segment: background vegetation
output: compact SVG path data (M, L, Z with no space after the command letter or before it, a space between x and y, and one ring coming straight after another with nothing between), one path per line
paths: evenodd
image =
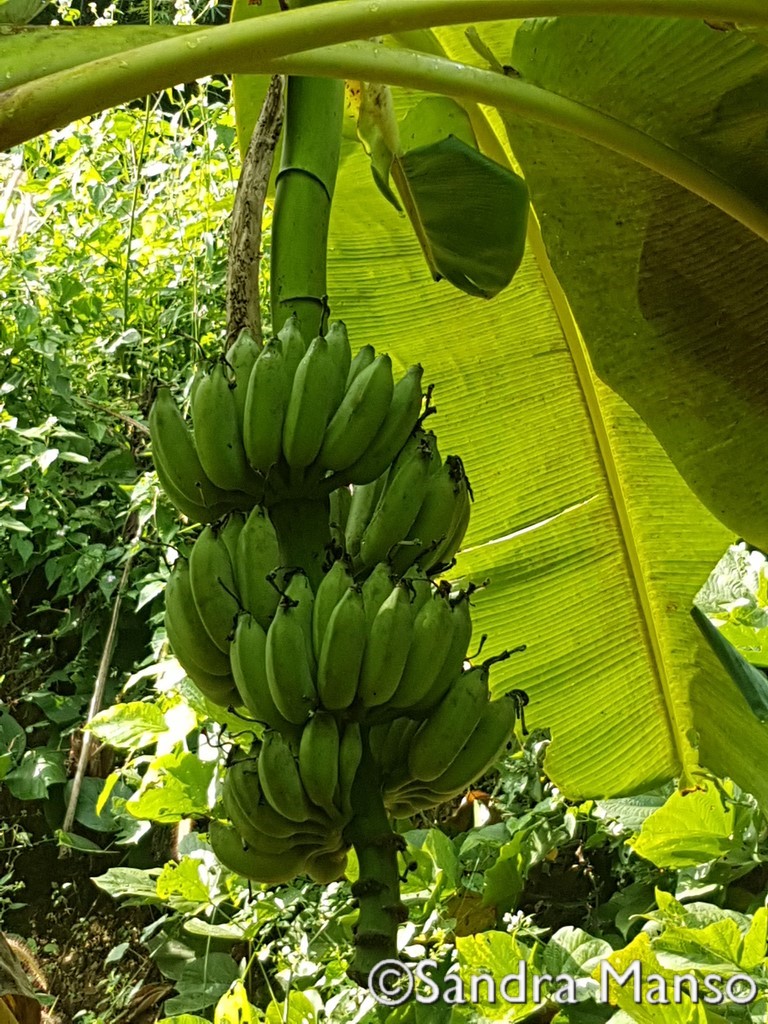
M0 723L0 929L19 935L41 964L54 1014L84 1024L153 1021L163 1015L186 1022L244 1020L337 1020L452 1021L526 1018L535 1006L432 1006L382 1010L344 978L352 911L347 883L320 887L307 883L254 892L216 865L204 838L205 816L215 795L218 731L166 649L159 601L182 524L160 496L147 452L145 417L151 380L159 378L185 393L199 359L219 348L222 337L227 226L239 166L226 82L211 81L96 117L0 156L3 197L0 237ZM404 895L412 914L402 937L406 954L432 956L441 966L506 970L521 957L540 970L581 974L584 1002L564 1010L548 1003L541 1018L565 1021L765 1020L767 832L755 800L729 782L712 781L684 799L668 788L621 800L569 804L541 772L548 734L539 730L484 786L481 797L401 825L409 844ZM649 969L752 974L761 992L755 1004L687 1018L671 1007L598 1006L589 977L600 957L641 957ZM735 628L763 629L766 601L765 562L741 549L710 582L703 605ZM91 760L72 832L60 832L74 764L117 593L124 601L96 736L104 743ZM109 10L61 9L61 18L110 17ZM221 9L207 7L197 15L180 8L177 16L221 18ZM179 839L175 823L192 819L201 827ZM151 16L171 18L171 11L157 5ZM755 634L735 634L746 650Z

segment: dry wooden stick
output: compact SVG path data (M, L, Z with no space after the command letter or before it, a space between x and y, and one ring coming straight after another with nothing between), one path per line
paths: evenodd
M270 177L274 153L282 126L284 82L282 76L274 75L272 79L244 159L234 201L230 230L227 277L227 347L237 338L243 328L248 328L255 339L261 343L262 337L260 317L259 274L262 214Z

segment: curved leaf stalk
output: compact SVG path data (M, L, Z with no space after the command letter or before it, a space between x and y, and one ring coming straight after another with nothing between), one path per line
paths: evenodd
M359 866L359 877L352 887L352 893L358 903L359 913L355 934L355 954L347 972L349 978L366 988L371 970L381 961L397 958L397 926L407 918L407 911L400 899L400 876L398 868L398 854L405 846L402 836L393 831L381 796L381 779L370 752L367 735L363 730L363 756L353 785L351 797L353 817L344 834L345 840L355 848Z
M520 80L432 56L364 43L350 43L274 60L271 54L285 50L284 37L274 46L258 32L274 15L255 21L246 21L195 34L194 38L148 45L37 80L0 94L0 147L8 147L81 117L179 82L191 80L214 72L302 74L335 78L351 78L427 90L498 107L575 134L610 149L661 174L712 204L762 239L768 240L768 212L708 169L643 132L598 111ZM194 61L168 62L180 44L201 51ZM768 12L752 16L753 22L768 23ZM480 8L489 0L476 0ZM473 8L473 20L481 20Z
M327 314L326 257L329 220L340 150L343 109L344 84L342 80L289 77L287 86L284 137L281 169L277 178L272 235L271 264L271 300L273 329L277 330L292 313L296 313L306 343L322 332Z

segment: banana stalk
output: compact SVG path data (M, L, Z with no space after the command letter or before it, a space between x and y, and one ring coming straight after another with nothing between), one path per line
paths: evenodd
M298 317L303 337L307 344L323 331L327 317L326 256L329 217L339 158L343 112L344 84L342 80L289 77L287 86L283 151L280 171L277 177L272 238L271 267L271 300L273 325L282 323L294 311Z
M363 730L363 754L352 789L351 800L353 817L343 834L345 841L355 848L359 866L359 877L352 887L352 893L358 902L359 914L355 932L355 953L347 972L350 979L367 988L370 971L380 961L397 958L397 926L407 918L407 911L400 899L398 856L404 845L402 837L393 831L381 795L381 775L371 753L366 730Z

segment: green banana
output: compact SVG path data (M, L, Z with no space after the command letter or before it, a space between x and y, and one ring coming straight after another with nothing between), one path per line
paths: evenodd
M471 616L470 597L474 589L474 584L450 599L450 604L452 616L452 629L450 635L450 642L446 652L445 659L442 664L440 674L452 679L461 671L466 661L473 630Z
M360 547L360 560L363 566L372 566L386 558L393 547L406 536L417 514L426 494L432 465L432 452L428 436L420 430L406 445L393 465L384 488L371 518L362 536Z
M285 817L298 823L303 822L312 817L312 805L303 786L296 759L286 739L277 730L266 730L263 736L258 759L258 773L261 790L268 804Z
M393 569L400 575L411 565L419 559L427 572L433 565L440 563L443 553L454 539L460 516L468 500L466 480L461 460L450 455L431 476L424 500L405 538L406 543L395 552L392 558Z
M377 766L382 769L383 761L385 756L387 736L392 723L388 721L375 723L368 728L368 745L373 759Z
M324 640L330 619L336 607L343 596L354 581L344 561L340 559L334 562L319 584L314 600L312 618L312 627L313 647L316 659L319 663Z
M243 705L256 720L289 736L299 737L299 730L282 715L275 704L269 686L266 667L267 634L255 618L245 611L239 617L230 651L230 662L235 685Z
M283 356L287 383L290 390L299 364L306 353L306 347L297 316L293 314L286 320L284 325L277 335Z
M225 782L229 788L237 791L237 801L247 814L254 828L260 832L281 839L295 837L298 843L316 843L325 842L333 833L333 828L327 815L319 809L312 809L312 817L298 823L285 817L264 801L258 775L258 757L246 756L234 761L227 770Z
M343 551L346 545L346 528L351 502L351 490L347 487L339 487L330 493L330 520L331 538L337 548Z
M317 660L314 649L312 637L313 623L314 595L310 581L304 569L295 569L290 571L290 576L284 594L285 598L294 602L298 618L301 624L305 638L307 658L311 673L315 677L317 669Z
M398 687L407 657L413 628L413 619L407 590L400 582L380 607L372 623L365 647L358 688L358 698L365 707L379 706L388 702Z
M411 596L411 602L414 615L418 614L422 608L431 598L435 590L432 582L419 563L415 563L403 574L403 578L406 582Z
M348 390L356 377L374 361L375 357L375 348L368 343L360 349L351 362L345 385L345 390Z
M345 540L344 547L348 555L353 561L359 558L362 537L385 486L388 474L388 469L381 476L372 482L361 485L355 485L352 491L345 529Z
M228 657L215 645L204 627L194 601L191 583L189 562L184 558L178 558L165 588L165 623L168 637L175 655L185 669L199 666L203 673L216 677L229 678L230 668Z
M312 854L306 860L305 870L312 880L319 884L326 885L343 877L347 864L348 856L346 850L329 851Z
M236 554L233 560L236 585L243 607L250 612L263 628L267 629L274 615L280 595L267 578L279 565L280 559L277 535L267 512L262 506L255 506L248 516L238 538Z
M222 865L242 877L272 885L285 884L302 872L306 861L307 852L303 847L274 854L253 851L245 845L236 829L214 819L209 826L209 841L214 853Z
M260 344L254 339L249 329L245 328L241 330L237 338L228 348L224 359L231 372L231 378L234 384L233 395L235 408L238 422L243 423L244 413L249 381L253 367L258 359L262 350Z
M440 591L435 591L415 616L411 642L400 682L390 701L391 706L406 708L419 703L428 693L438 678L452 634L453 619L447 597Z
M353 483L364 484L376 480L397 457L416 427L421 408L423 396L421 388L423 370L420 365L414 365L394 386L392 400L389 410L375 439L363 455L343 472L344 477Z
M226 676L212 675L206 672L187 658L183 659L176 655L177 660L187 676L207 700L214 704L222 707L239 706L241 701L232 677L228 675Z
M489 698L487 669L479 666L458 675L439 704L417 731L410 746L408 761L408 769L413 778L429 782L443 773L458 754L470 732L474 729Z
M369 635L375 618L384 602L393 592L393 579L390 565L384 561L375 566L363 585L362 590L366 623L366 636Z
M355 462L366 450L375 437L385 417L392 399L393 383L390 357L383 354L357 376L347 391L327 427L317 461L326 469L341 470Z
M241 435L242 425L236 409L234 395L223 363L218 362L210 371L204 374L194 392L191 408L195 432L195 443L202 466L212 481L223 490L244 491L253 495L262 495L264 486L254 475L247 462Z
M312 710L317 704L317 694L312 667L308 655L308 644L302 620L302 612L286 597L279 602L275 615L267 633L266 666L269 688L276 707L287 720L297 725L303 725Z
M189 429L168 388L162 386L158 390L149 414L149 425L152 442L154 462L161 485L172 502L191 521L204 523L214 521L232 507L232 496L215 485L203 469Z
M461 468L454 471L461 474L458 497L458 507L452 527L442 545L438 546L431 557L428 568L433 571L437 567L450 564L455 554L459 551L468 527L471 513L471 504L472 492L461 461L457 456L449 456L447 460L455 460Z
M320 701L325 708L332 710L343 710L351 705L356 696L366 643L366 618L361 587L353 585L346 590L333 611L323 637L317 673L317 688Z
M224 539L225 532L229 530L236 531L237 525L230 519L221 530L211 526L205 527L196 540L189 559L191 587L195 605L206 631L212 640L223 653L228 654L230 639L240 607L232 564L227 544Z
M347 378L351 367L351 351L345 323L339 320L331 323L325 335L325 339L337 371L337 385L334 408L340 403L345 391Z
M480 717L473 730L449 766L429 783L431 789L440 794L442 799L467 789L472 782L480 779L501 756L511 739L516 719L516 704L513 697L506 695L500 699L490 702L484 706Z
M275 339L267 343L253 368L248 385L243 417L243 443L247 460L252 469L266 476L279 461L282 453L282 432L290 390L284 355L279 340Z
M467 590L460 591L457 596L449 598L452 616L451 629L448 633L448 646L436 677L430 689L420 701L415 701L406 710L406 714L418 717L426 716L442 699L465 664L472 633L469 597L474 590L471 585Z
M335 799L335 804L346 818L350 818L352 814L352 806L351 799L352 787L362 758L363 750L362 734L359 722L348 722L344 725L339 744L339 769L338 794Z
M338 369L326 340L318 336L312 342L297 368L290 394L283 429L283 450L289 466L293 469L303 469L314 461L320 449L327 424L335 411L338 388Z
M310 719L302 731L298 755L300 776L309 799L328 813L332 818L339 815L333 803L334 795L338 784L340 737L335 717L328 712L318 711Z
M216 528L219 530L219 536L226 546L233 569L238 557L237 553L239 537L243 529L246 522L246 516L244 512L234 511L228 514L224 523L218 524Z
M239 787L231 785L227 771L222 788L222 803L227 816L250 848L258 852L271 853L281 853L300 846L309 850L318 846L323 842L323 838L295 831L287 837L278 837L257 828L253 821L251 802Z

